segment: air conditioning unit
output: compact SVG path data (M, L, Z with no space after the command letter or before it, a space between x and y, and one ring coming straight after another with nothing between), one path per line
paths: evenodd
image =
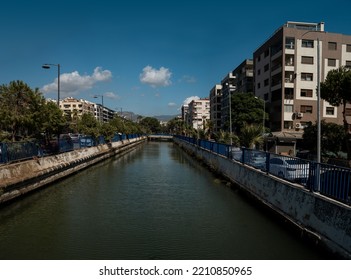
M302 118L303 117L303 113L298 112L296 115L297 115L297 118Z
M296 129L299 129L303 127L301 123L296 123L295 126Z

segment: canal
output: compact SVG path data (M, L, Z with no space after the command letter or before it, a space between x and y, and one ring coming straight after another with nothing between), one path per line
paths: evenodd
M185 259L321 259L325 257L303 242L259 208L236 191L226 186L224 182L172 143L147 142L126 155L105 161L13 203L0 208L0 259Z

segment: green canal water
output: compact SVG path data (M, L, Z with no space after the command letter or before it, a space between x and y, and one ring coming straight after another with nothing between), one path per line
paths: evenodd
M168 259L250 259L254 260L267 259L321 259L325 257L303 242L264 212L231 188L172 143L147 142L128 154L101 163L63 180L0 209L0 259L115 259Z

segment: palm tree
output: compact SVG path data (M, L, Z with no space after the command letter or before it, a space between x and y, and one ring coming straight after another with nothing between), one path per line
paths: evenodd
M261 145L263 144L262 125L253 125L255 124L248 125L246 124L241 128L239 137L241 146L244 146L248 148L254 148L254 146Z

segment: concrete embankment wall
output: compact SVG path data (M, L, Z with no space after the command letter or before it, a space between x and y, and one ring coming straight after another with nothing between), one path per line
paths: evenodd
M299 185L290 183L268 174L262 171L242 164L198 147L182 140L175 138L175 143L207 164L210 168L223 175L241 189L248 193L261 203L271 209L296 229L302 235L313 241L319 246L325 249L339 257L351 259L351 207L315 193L310 192Z
M55 181L65 177L94 164L115 155L124 153L140 144L148 138L141 137L128 140L119 141L93 147L85 148L51 156L43 157L16 163L0 165L0 204L7 202L29 192L37 189Z

